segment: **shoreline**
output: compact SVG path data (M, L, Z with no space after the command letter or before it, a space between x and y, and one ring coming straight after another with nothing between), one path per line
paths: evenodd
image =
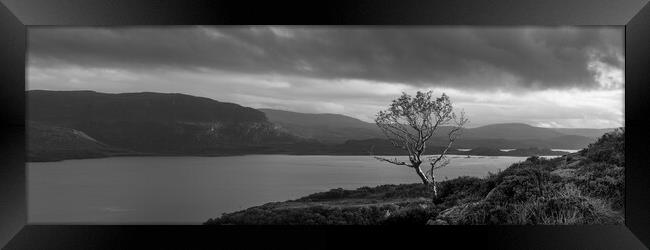
M177 154L143 153L126 153L122 154L73 157L43 157L35 159L26 159L26 163L60 162L67 160L76 160L97 159L119 157L218 157L241 156L267 155L288 156L367 156L371 157L376 156L407 157L407 155L393 154L370 155L362 154L331 154L323 153L303 154L281 153L265 153L237 154ZM572 154L571 152L563 151L552 151L559 153L555 155L537 155L523 154L519 155L505 154L500 154L496 155L490 154L460 154L456 153L452 154L447 154L447 156L460 156L458 158L492 157L529 157L533 156L546 157L560 157L567 154ZM433 156L438 154L432 154L426 156Z

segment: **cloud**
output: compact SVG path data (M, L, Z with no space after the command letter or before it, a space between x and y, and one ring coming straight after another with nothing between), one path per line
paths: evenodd
M622 88L623 82L619 76L624 72L623 41L623 29L619 27L386 27L223 27L190 26L186 27L90 28L33 28L29 30L29 65L45 68L66 65L139 71L159 69L196 71L209 70L250 74L272 74L335 81L360 81L397 83L421 88L432 87L452 87L458 89L489 91L499 90L512 92L517 91L578 88L587 90L606 88Z
M224 27L189 26L185 27L90 28L29 28L27 89L72 90L92 90L111 93L136 92L146 91L189 94L256 108L270 108L310 113L338 113L371 122L378 111L384 108L403 91L411 94L419 90L433 90L436 95L447 92L457 109L464 109L471 120L470 127L505 122L519 122L548 127L615 127L624 125L624 78L623 29L615 27L368 27Z
M505 91L475 91L444 87L423 88L405 84L364 80L339 80L335 81L299 76L268 74L251 74L203 69L199 71L189 70L171 70L159 69L144 71L129 71L112 68L96 68L77 66L68 66L55 68L29 67L27 81L29 89L70 90L91 90L112 93L151 91L169 93L180 93L211 98L216 100L235 103L254 108L269 108L309 113L335 113L351 116L371 123L378 111L387 108L389 103L403 91L411 94L418 90L433 90L437 96L444 92L449 95L457 110L463 109L470 118L472 127L494 123L521 122L539 126L562 127L582 127L605 128L622 126L624 122L623 110L624 106L622 89L608 89L586 90L576 88L561 90L548 89L523 93L513 93Z

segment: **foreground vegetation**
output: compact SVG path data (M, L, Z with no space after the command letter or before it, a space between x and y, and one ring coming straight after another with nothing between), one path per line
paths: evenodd
M312 225L341 224L380 225L401 224L431 224L435 225L464 224L623 224L624 166L624 128L605 135L580 152L551 159L531 157L498 173L489 174L486 178L464 177L439 182L438 198L432 200L431 190L422 184L384 185L372 188L364 187L354 190L333 189L326 192L316 193L296 200L270 203L236 212L223 214L220 218L207 220L206 225L227 224L289 224Z

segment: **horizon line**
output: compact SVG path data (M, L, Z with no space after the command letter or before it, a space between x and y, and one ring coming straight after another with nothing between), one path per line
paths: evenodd
M226 102L217 100L210 97L200 96L177 92L164 92L148 91L126 92L104 92L93 90L88 89L70 90L61 90L39 89L26 89L25 92L34 91L68 92L93 92L103 94L131 94L144 93L167 94L177 94L201 98L206 98L215 101L223 103L229 103L238 105L259 110L263 109L295 113L309 115L336 115L354 119L359 120L359 121L371 124L375 122L369 122L359 118L343 114L337 113L309 113L290 110L280 109L275 108L271 107L255 107L245 106L238 103L230 102ZM551 129L614 129L626 126L622 125L623 126L598 128L592 127L545 127L533 125L523 121L506 121L508 122L486 123L482 124L484 125L468 126L464 128L476 128L493 125L508 124L520 124L527 125L533 127Z

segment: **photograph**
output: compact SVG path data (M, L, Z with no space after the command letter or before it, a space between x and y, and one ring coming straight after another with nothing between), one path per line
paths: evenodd
M437 225L625 225L625 26L467 26L463 25L393 26L177 26L38 26L27 29L25 84L27 224L39 225Z

